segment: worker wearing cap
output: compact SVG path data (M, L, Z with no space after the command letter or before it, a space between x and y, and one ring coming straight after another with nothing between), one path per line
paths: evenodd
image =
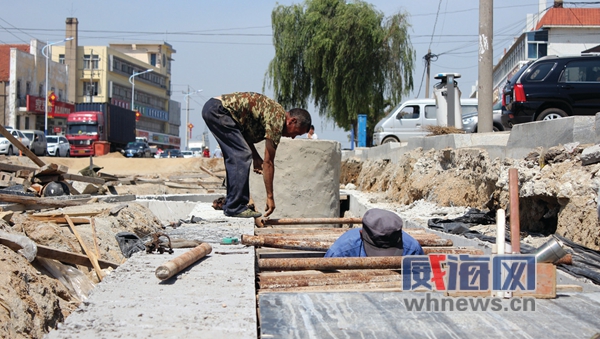
M248 206L250 200L249 183L250 168L252 164L256 173L263 175L267 198L265 211L265 217L270 215L275 209L275 203L273 191L274 165L275 152L282 136L292 138L307 133L311 125L311 116L305 109L295 108L287 111L278 103L262 94L251 92L236 92L209 99L203 107L202 116L221 148L223 154L226 171L226 181L227 193L223 208L224 214L228 216L245 218L260 217L261 213L252 210ZM265 148L264 159L259 155L254 145L265 139Z
M362 218L363 227L351 229L340 236L334 243L326 253L324 257L361 257L384 256L393 256L424 255L424 252L417 240L402 230L403 226L403 221L398 215L392 212L375 208L367 211Z

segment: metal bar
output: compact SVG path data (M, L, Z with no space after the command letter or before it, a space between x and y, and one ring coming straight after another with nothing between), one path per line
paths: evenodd
M212 247L207 243L202 243L202 244L192 249L169 261L162 265L157 268L155 273L156 277L161 280L165 280L173 276L195 262L207 255L211 253Z
M287 218L273 219L263 218L261 222L265 225L290 225L313 224L362 224L362 218Z
M422 247L425 254L461 254L478 255L482 255L484 254L483 250L479 249L471 248L464 248L444 247Z
M519 191L518 170L515 168L510 168L509 171L509 189L510 211L511 242L512 253L520 253L520 230L519 207Z
M302 227L296 228L278 227L276 228L255 228L254 232L256 236L257 235L270 235L275 234L279 235L306 234L341 234L346 232L352 228L325 227ZM434 234L432 233L428 233L423 229L404 229L402 230L411 235L416 234Z
M279 248L314 251L327 251L336 239L322 240L324 239L316 240L290 239L284 239L265 236L260 236L242 235L241 240L243 244L251 246L263 246ZM447 239L415 239L423 246L452 246L453 244L451 240Z
M261 270L298 271L296 270L327 270L350 269L401 269L402 257L398 256L396 257L373 257L351 258L314 258L292 259L258 259L258 265Z
M337 285L363 283L379 282L398 281L402 280L402 275L396 271L388 270L374 270L371 272L359 272L337 273L303 275L272 276L264 277L259 275L259 284L261 289L270 289L296 287L311 286Z

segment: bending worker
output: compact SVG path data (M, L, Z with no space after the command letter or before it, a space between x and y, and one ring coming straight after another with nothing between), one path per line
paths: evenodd
M384 256L393 256L424 255L424 252L417 240L402 230L403 226L403 221L398 215L392 212L375 208L367 211L362 218L363 227L351 229L340 236L334 243L326 253L324 257L361 257Z
M260 217L261 213L248 208L250 196L249 187L249 179L250 167L253 162L254 172L263 175L266 192L266 200L265 217L269 216L276 209L273 192L274 162L276 150L282 136L292 138L307 133L311 125L311 116L305 109L295 108L286 112L282 106L273 100L261 94L250 92L236 92L209 99L203 107L202 116L221 148L226 169L226 179L227 193L223 209L225 215L234 217L253 218ZM265 139L265 148L264 159L259 155L254 145Z

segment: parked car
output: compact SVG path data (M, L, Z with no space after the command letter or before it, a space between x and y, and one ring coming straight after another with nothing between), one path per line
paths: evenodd
M373 145L377 146L385 143L394 142L406 141L408 138L427 135L429 133L422 127L428 125L438 125L435 99L428 98L426 99L413 99L403 102L396 107L385 117L378 122L374 129L373 140ZM461 110L463 115L468 113L477 112L477 99L466 99L461 99Z
M62 156L66 157L70 157L70 145L66 137L62 136L52 135L46 136L47 144L47 151L50 156L55 156L59 157Z
M184 156L180 150L178 149L166 149L168 150L164 150L162 154L161 152L160 158L183 158Z
M478 113L476 110L475 112L463 113L462 118L463 130L467 133L475 133L479 130L477 129L478 123ZM508 128L502 124L502 104L503 103L499 102L493 106L493 132L506 131Z
M19 149L14 145L6 138L0 134L0 154L13 155L19 153ZM11 127L5 127L5 129L11 133L11 135L21 142L25 146L29 148L30 140L22 132Z
M194 152L190 150L185 150L181 151L181 152L183 156L183 158L190 158L195 157Z
M30 140L29 149L35 154L39 156L47 155L47 142L46 137L43 131L35 130L22 130L23 134Z
M531 62L520 69L505 85L502 95L503 102L507 110L502 116L503 124L511 126L515 124L536 121L556 119L576 115L593 115L600 111L600 59L600 55L581 55L568 57L548 56Z
M145 142L137 141L135 142L129 142L123 152L126 157L140 157L142 158L147 157L151 157L151 151L149 145Z

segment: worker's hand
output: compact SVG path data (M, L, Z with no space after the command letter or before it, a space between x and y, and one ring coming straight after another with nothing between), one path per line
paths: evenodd
M263 216L264 217L266 218L267 217L271 214L272 214L275 209L275 203L273 198L267 198L265 212Z
M253 167L254 167L253 171L258 174L262 174L263 167L262 169L263 164L263 160L259 157L255 157L253 160Z

